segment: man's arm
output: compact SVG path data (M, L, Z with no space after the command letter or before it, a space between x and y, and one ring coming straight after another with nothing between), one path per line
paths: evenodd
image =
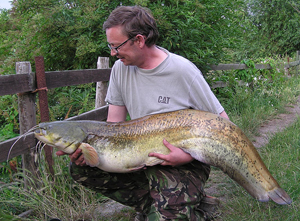
M226 112L224 111L219 114L219 115L229 120L230 120Z
M111 105L110 103L108 111L107 122L121 122L126 120L127 113L127 109L126 106L121 106Z

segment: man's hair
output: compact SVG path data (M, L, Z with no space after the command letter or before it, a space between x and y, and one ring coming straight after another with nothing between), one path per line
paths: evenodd
M146 8L139 6L119 6L111 12L108 18L103 25L103 30L105 30L117 26L122 26L124 34L128 36L129 38L134 37L139 34L146 36L145 44L149 47L155 44L158 38L159 34L156 23L155 19L154 19L150 10Z

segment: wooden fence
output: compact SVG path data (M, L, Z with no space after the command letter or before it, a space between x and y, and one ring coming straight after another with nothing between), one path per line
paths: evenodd
M19 98L19 112L20 134L23 134L31 128L36 125L36 118L35 101L36 93L46 89L44 88L38 88L35 73L31 72L30 62L18 62L16 65L16 75L0 76L0 95L18 94ZM105 59L105 61L98 64L98 68L103 68L101 69L75 70L71 71L53 71L44 73L47 89L75 85L84 84L94 82L98 82L97 88L99 87L102 92L101 99L97 99L96 109L85 113L75 117L70 118L67 120L106 120L108 107L105 104L103 107L103 98L105 94L105 89L101 88L101 82L106 82L109 80L111 69L107 68L108 58L99 58L98 61ZM20 155L23 154L23 167L31 171L35 170L32 154L36 143L33 133L32 132L25 135L10 139L0 143L0 163ZM220 64L220 65L211 65L212 70L247 69L246 65L240 64ZM299 73L300 60L298 51L298 60L284 65L286 69L297 65L298 73ZM271 69L270 65L258 64L255 69ZM97 104L102 102L102 105Z
M43 72L46 84L43 88L39 87L39 83L35 73L31 73L31 66L29 62L17 62L16 69L17 74L15 75L0 76L0 95L18 94L19 115L20 131L21 136L4 141L0 143L0 162L3 162L17 156L22 155L22 164L23 168L32 172L36 171L36 166L34 162L34 148L37 142L32 132L22 136L24 134L30 129L36 125L36 107L35 109L36 92L40 93L46 91L46 89L75 85L97 82L97 89L101 92L106 90L100 85L109 80L111 69L108 68L70 71L61 71ZM104 120L106 119L108 107L103 105L104 96L100 95L95 99L103 106L75 117L70 118L67 120ZM99 67L108 66L108 58L99 58L97 66ZM107 64L101 64L102 60ZM39 95L39 99L41 103L41 99ZM99 103L94 106L99 106Z

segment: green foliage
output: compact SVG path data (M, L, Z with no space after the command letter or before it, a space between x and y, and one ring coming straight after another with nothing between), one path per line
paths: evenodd
M246 58L265 57L270 55L287 53L290 55L299 49L299 22L300 15L299 4L295 1L274 0L270 1L262 0L236 0L232 1L220 0L216 1L210 0L199 1L185 0L161 0L157 1L143 0L127 0L122 2L106 0L92 0L87 2L81 0L71 1L20 0L12 2L14 6L11 11L1 10L0 15L0 72L6 74L14 73L14 61L31 61L34 67L34 57L40 55L45 57L46 70L67 70L72 69L95 68L97 56L109 56L109 51L107 47L105 34L102 29L102 25L111 11L119 5L140 5L150 8L157 19L160 35L158 44L191 60L205 72L207 65L236 59L241 60Z
M14 68L12 68L14 64L13 59L14 61L15 53L15 48L13 47L13 43L12 43L15 38L11 33L12 29L13 29L12 20L8 10L1 10L0 8L0 74L13 74L14 72Z
M240 1L212 1L209 0L205 1L158 1L148 5L157 19L160 33L160 39L158 44L177 54L184 56L193 62L204 71L207 69L207 65L217 63L221 60L226 60L228 55L225 53L224 48L233 48L238 46L238 40L235 35L240 31L236 25L236 14L231 9L235 7L238 8L241 3ZM231 43L235 41L235 45Z
M14 3L11 14L3 13L2 23L15 25L8 25L1 30L9 41L3 42L0 46L7 49L2 54L10 57L10 61L4 61L4 65L13 67L12 61L31 61L32 65L35 56L44 56L46 70L61 70L95 68L97 56L108 57L110 52L107 47L106 38L102 25L111 11L119 5L118 1L100 0L82 1L78 0L71 3L69 1L19 0ZM193 61L200 67L205 68L208 63L215 63L227 57L224 48L237 48L237 34L239 30L236 25L238 20L235 11L242 2L238 0L231 1L221 0L216 2L211 0L201 1L182 0L154 1L127 0L122 1L121 5L132 5L139 4L150 8L157 19L159 30L161 35L158 44Z
M1 97L0 108L0 142L13 137L17 136L19 132L18 120L18 108L17 95L7 95Z
M237 70L234 75L236 80L240 80L249 85L257 87L262 86L262 84L268 83L273 80L280 80L283 75L283 72L277 71L275 68L274 60L270 59L258 61L254 61L250 59L246 59L241 61L241 63L246 65L247 69ZM262 64L269 65L270 65L271 69L256 69L256 62Z
M300 44L300 35L299 31L300 25L299 21L300 17L300 14L298 10L299 4L293 1L279 0L246 0L247 6L245 6L245 22L243 25L245 29L244 34L244 42L243 46L244 50L240 53L247 53L248 57L263 57L281 54L282 55L287 54L291 56L296 50L299 50Z
M247 86L252 91L260 88L266 86L274 81L283 81L284 74L281 69L276 68L278 65L278 60L273 59L269 58L267 59L258 59L254 60L248 59L241 60L241 64L245 64L247 68L245 69L240 69L228 71L220 71L210 72L206 76L207 82L211 85L218 81L226 82L229 87L241 86L242 85ZM221 95L227 98L232 98L232 94L227 88ZM264 64L267 68L268 64L272 69L256 69L256 64ZM221 89L216 89L217 94L218 93L224 90Z
M58 120L62 120L69 117L76 116L85 112L92 110L95 106L95 92L96 88L95 83L86 84L75 86L71 86L53 89L49 90L48 93L49 99L48 97L48 102L50 113L50 120L53 121Z
M299 76L291 79L282 76L282 74L278 74L276 78L268 79L264 78L264 80L241 85L235 84L230 87L218 88L212 89L224 107L233 122L243 129L247 136L252 137L257 134L257 130L261 124L267 120L272 119L277 114L284 113L286 106L296 102L299 95L300 95Z

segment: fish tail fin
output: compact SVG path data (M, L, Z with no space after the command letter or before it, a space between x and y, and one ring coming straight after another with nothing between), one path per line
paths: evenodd
M283 205L290 204L292 203L292 199L290 197L282 188L278 187L274 189L272 189L272 190L268 192L269 197L275 202L278 204Z
M90 167L95 167L99 165L100 161L98 154L94 148L95 147L93 147L86 143L81 143L79 147L78 148L82 149L82 153L84 157L84 159L87 165L92 166Z

